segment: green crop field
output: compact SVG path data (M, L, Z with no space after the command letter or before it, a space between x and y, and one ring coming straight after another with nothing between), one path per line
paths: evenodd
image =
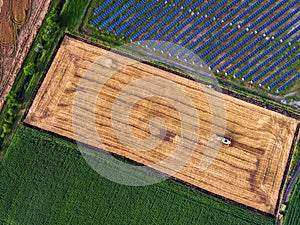
M77 29L79 27L77 27L80 23L84 16L84 14L91 1L92 0L85 0L77 1L67 0L64 5L61 11L60 16L60 22L61 26L66 27L69 31L73 31Z
M297 184L296 184L292 193L289 200L287 207L288 207L286 213L284 217L284 225L300 225L300 220L299 216L300 208L300 180L298 180Z
M100 176L88 166L74 144L40 131L22 125L16 133L1 163L0 180L0 224L107 224L231 224L260 224L274 224L273 218L263 216L229 203L202 193L171 180L164 181L155 185L142 187L123 186L112 182Z

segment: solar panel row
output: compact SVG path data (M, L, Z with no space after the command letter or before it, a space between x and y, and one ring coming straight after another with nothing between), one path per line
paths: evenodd
M225 75L232 74L236 78L242 75L242 80L246 80L262 69L265 69L250 81L254 83L263 78L259 85L263 86L275 79L283 73L291 75L286 66L281 64L296 53L297 47L293 49L281 57L284 52L299 40L299 36L293 37L300 29L299 21L300 17L292 18L300 11L300 7L297 6L298 0L288 2L284 0L279 1L271 0L267 2L260 0L253 2L249 0L242 1L236 0L231 1L225 0L218 1L212 0L206 3L202 0L196 1L191 0L183 1L178 0L172 1L168 0L164 1L130 0L126 1L106 1L94 11L95 15L102 13L92 22L92 26L99 23L99 29L105 29L109 32L113 32L117 35L121 34L124 38L128 38L132 41L138 40L138 42L163 53L167 52L170 56L174 55L178 58L195 64L202 60L209 65L209 69L216 69L217 73L225 70ZM287 41L289 42L277 50L282 43ZM276 83L280 78L267 87L272 88L272 84ZM279 66L280 70L272 71ZM277 57L281 58L275 62L273 62ZM181 46L186 48L181 50ZM267 74L267 78L263 79Z

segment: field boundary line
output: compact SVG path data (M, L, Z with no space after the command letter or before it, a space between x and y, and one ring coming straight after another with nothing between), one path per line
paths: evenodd
M63 35L59 40L51 58L45 70L43 73L39 82L36 89L33 94L32 99L30 99L29 103L26 109L25 114L24 112L21 119L21 123L24 123L25 118L26 118L30 108L31 108L32 105L41 86L45 79L49 69L50 68L57 53L64 39L65 35Z

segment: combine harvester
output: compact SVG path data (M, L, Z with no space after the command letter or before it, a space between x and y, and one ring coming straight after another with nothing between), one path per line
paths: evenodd
M232 144L232 140L231 142L232 138L228 138L221 136L217 135L217 140L223 144L228 145L226 146L231 146Z

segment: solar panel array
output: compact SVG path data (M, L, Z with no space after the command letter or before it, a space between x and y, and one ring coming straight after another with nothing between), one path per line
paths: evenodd
M142 0L127 0L125 1L106 1L94 11L95 18L91 24L102 30L113 33L131 41L137 41L145 46L193 64L207 64L211 70L238 78L252 83L279 92L297 81L300 63L295 63L300 58L299 53L300 6L297 0L271 0L267 1L259 0L214 0L206 1L154 0L150 1ZM183 51L181 47L186 47Z

